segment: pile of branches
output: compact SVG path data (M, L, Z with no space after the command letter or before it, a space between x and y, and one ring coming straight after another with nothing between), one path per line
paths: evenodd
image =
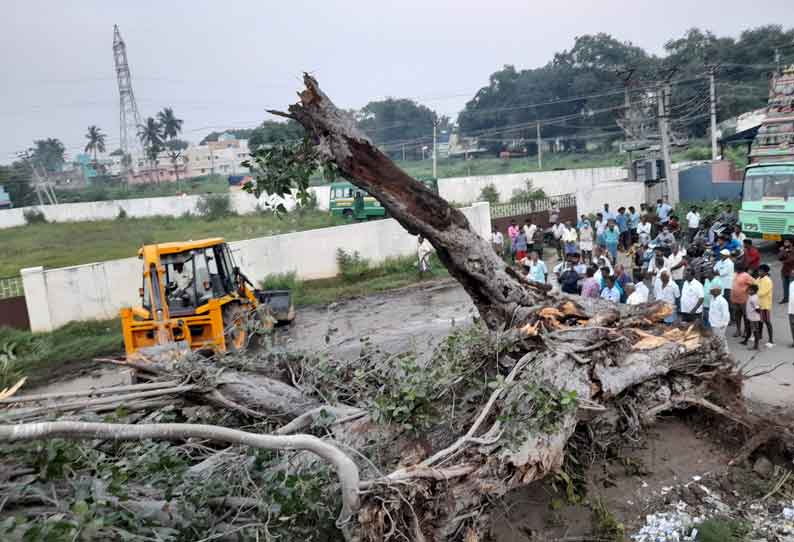
M4 400L0 429L2 452L0 526L10 540L46 533L50 540L113 539L202 540L345 539L353 542L487 540L490 508L505 493L558 472L564 464L569 443L578 427L589 436L588 447L604 449L640 432L659 415L680 408L705 409L748 432L743 458L771 437L789 447L794 441L791 427L756 418L745 411L741 391L742 378L720 340L696 327L673 327L662 324L671 309L662 302L630 307L554 294L516 274L471 227L463 214L400 170L355 128L355 124L324 95L308 75L299 101L286 115L305 126L314 150L357 185L374 195L409 233L423 235L477 306L481 318L474 327L457 330L433 350L386 355L365 344L357 359L338 359L331 355L275 355L171 358L154 354L113 362L134 367L145 381L140 385L82 396L11 397ZM267 184L295 178L276 167L278 177Z
M15 396L2 400L0 435L4 459L0 473L3 524L20 537L27 531L61 529L70 536L158 536L164 540L291 535L313 540L475 540L487 538L490 506L507 492L557 472L565 462L566 444L579 424L593 427L591 447L606 448L636 436L660 413L696 405L749 428L752 423L741 402L741 381L719 340L692 328L672 328L661 323L669 308L659 303L636 308L550 296L523 326L493 333L482 323L455 330L428 355L411 351L388 355L365 343L356 359L338 359L333 356L258 354L172 360L111 361L137 367L140 384L63 394Z

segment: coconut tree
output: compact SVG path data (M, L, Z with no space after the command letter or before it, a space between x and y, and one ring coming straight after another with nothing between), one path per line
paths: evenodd
M158 113L158 120L161 127L162 134L166 142L169 149L169 157L173 167L175 177L178 185L179 179L178 165L182 158L182 153L177 136L181 133L182 129L183 120L176 117L171 107L166 107Z
M148 117L144 123L138 126L138 137L144 148L146 156L153 167L156 167L157 158L159 153L162 149L164 144L162 128L160 124L152 117ZM159 183L159 171L156 176Z
M85 136L88 141L85 147L85 152L93 154L93 162L94 168L98 173L98 153L104 153L106 149L105 144L105 134L95 125L90 125Z
M172 107L166 107L158 113L157 119L161 128L161 133L165 139L174 139L181 133L182 129L183 120L175 117Z

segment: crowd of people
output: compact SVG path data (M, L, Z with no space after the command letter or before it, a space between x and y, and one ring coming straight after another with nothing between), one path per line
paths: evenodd
M633 305L661 300L671 308L665 322L699 322L723 338L730 327L735 327L734 337L740 337L746 346L752 338L751 348L759 349L765 332L767 336L765 345L770 348L775 345L772 318L774 289L769 266L761 262L761 255L750 238L745 238L732 205L724 205L713 224L707 228L699 206L690 206L681 224L672 206L664 199L658 199L656 206L622 207L613 212L607 203L595 217L582 215L577 222L561 220L559 208L549 212L550 230L546 230L528 218L521 225L513 220L507 229L507 238L495 228L492 239L495 249L501 253L509 248L511 261L530 280L547 284L560 292ZM779 303L786 306L793 342L794 338L794 246L786 239L779 251L783 289ZM545 247L555 250L557 263L550 269L544 261Z

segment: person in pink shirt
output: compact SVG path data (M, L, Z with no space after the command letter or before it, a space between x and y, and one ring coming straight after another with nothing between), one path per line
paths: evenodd
M519 233L519 228L515 221L511 221L508 227L507 232L511 242L511 254L513 262L515 262L515 256L516 254L514 246L515 246L515 240Z
M594 278L596 268L592 266L589 266L586 271L586 278L582 283L581 296L587 298L599 298L601 293L601 286L598 280Z

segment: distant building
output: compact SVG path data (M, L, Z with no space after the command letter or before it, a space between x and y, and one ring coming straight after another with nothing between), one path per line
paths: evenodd
M240 164L249 157L248 140L239 140L227 137L229 134L222 134L217 142L209 142L205 145L192 146L184 151L187 157L188 176L196 177L212 173L224 175L238 175L247 173L247 169Z

